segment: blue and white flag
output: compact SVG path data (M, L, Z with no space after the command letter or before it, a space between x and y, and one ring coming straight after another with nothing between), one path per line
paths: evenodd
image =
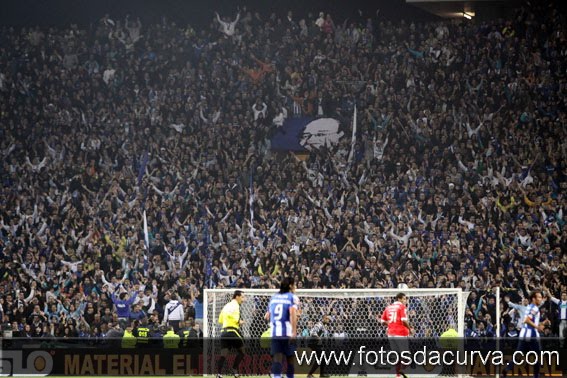
M149 250L149 235L148 231L147 222L146 212L144 209L143 213L143 217L144 239L145 245L147 250Z
M249 187L250 195L249 201L250 213L250 222L253 227L254 217L254 209L255 195L253 185L253 176L251 173L249 179L250 185L250 189Z
M353 128L351 140L351 148L350 153L348 158L348 162L349 166L352 164L353 156L354 158L354 153L356 142L357 122L357 109L355 104L354 108L353 121Z
M147 149L142 156L139 167L137 182L138 187L142 182L143 177L145 173L146 167L149 160L149 155Z

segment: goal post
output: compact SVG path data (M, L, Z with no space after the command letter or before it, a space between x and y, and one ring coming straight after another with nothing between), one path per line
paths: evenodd
M402 292L408 296L408 318L416 332L415 337L424 337L436 338L450 328L454 328L460 336L464 336L464 323L467 293L458 288L446 289L303 289L295 291L301 302L301 313L298 326L298 333L321 320L323 315L330 315L337 333L344 333L351 338L359 337L363 338L384 336L385 329L375 321L375 316L382 313L386 306L394 302L396 294ZM242 327L243 336L249 338L259 337L269 326L263 319L270 299L278 290L268 289L241 289L247 298L241 305L241 317L245 322ZM205 311L203 315L204 337L215 338L220 336L219 314L225 304L231 301L234 289L205 289L204 294Z

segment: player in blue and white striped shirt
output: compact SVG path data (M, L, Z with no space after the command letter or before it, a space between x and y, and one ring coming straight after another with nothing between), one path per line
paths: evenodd
M531 303L527 307L519 337L519 341L517 350L525 353L529 351L534 351L539 353L541 349L539 341L540 334L544 329L546 324L549 324L549 320L540 323L540 312L539 307L543 301L543 294L539 291L533 291L530 296ZM505 378L512 367L511 361L502 372L502 376ZM534 365L534 378L539 378L540 365Z
M533 298L531 304L527 306L523 324L520 332L519 336L522 341L526 340L529 341L533 338L539 338L540 336L539 331L543 331L544 327L543 324L540 324L540 312L539 307L542 298L541 293L536 293L535 298L540 298L539 303L534 303Z
M284 278L280 285L280 292L272 297L270 301L268 311L265 317L271 322L272 332L271 353L273 357L272 368L272 378L281 378L282 370L283 354L287 359L287 369L286 374L287 378L293 378L294 374L294 364L292 359L295 349L294 340L297 334L297 322L299 314L299 298L294 294L295 288L294 278Z

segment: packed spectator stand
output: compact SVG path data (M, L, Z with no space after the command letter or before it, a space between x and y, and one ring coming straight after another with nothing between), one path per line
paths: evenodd
M470 292L466 317L467 336L494 334L495 300L491 289L498 286L512 302L519 303L531 289L542 288L558 299L567 289L565 217L567 177L565 16L547 3L531 2L519 8L513 18L483 22L456 20L421 23L385 20L378 11L355 20L323 13L301 19L292 13L265 15L243 7L237 14L211 11L211 24L201 30L167 21L146 25L134 16L119 20L107 15L90 28L74 25L61 28L2 27L0 49L0 144L2 184L0 190L0 308L4 330L23 337L102 337L124 328L130 320L144 320L158 331L166 304L179 296L189 325L202 319L204 287L273 288L285 274L294 276L300 288L395 288L402 282L413 288L460 287ZM288 117L304 116L337 118L345 135L336 146L312 150L306 157L270 149L270 140ZM504 300L502 334L513 332L519 316ZM542 313L554 322L545 335L558 335L556 304L548 300ZM355 104L358 112L357 140L350 160L352 121ZM144 211L147 217L148 247L144 235Z

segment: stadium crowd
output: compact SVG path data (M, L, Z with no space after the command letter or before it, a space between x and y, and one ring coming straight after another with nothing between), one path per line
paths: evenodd
M567 171L565 15L547 3L531 2L518 9L514 18L484 22L457 20L429 23L393 22L376 15L340 20L329 14L260 14L243 7L237 14L214 15L209 27L199 30L165 20L148 26L131 16L122 21L106 16L89 28L73 25L61 28L2 27L0 49L0 171L0 309L4 329L24 337L101 337L132 320L143 320L159 328L167 302L178 297L191 326L203 317L203 289L207 287L272 288L283 275L294 275L299 288L396 288L400 283L425 288L460 287L470 292L466 322L469 336L494 333L495 301L492 289L499 286L507 297L503 302L503 333L514 331L519 315L506 301L519 303L531 289L543 288L556 299L567 291L565 218ZM313 150L305 157L270 149L270 138L280 130L285 119L298 116L337 118L345 135L336 145ZM557 334L559 321L555 304L548 300L542 311L555 324L545 334ZM358 109L357 138L350 158L354 104ZM144 211L147 215L147 247L144 230ZM346 313L333 322L341 328Z

